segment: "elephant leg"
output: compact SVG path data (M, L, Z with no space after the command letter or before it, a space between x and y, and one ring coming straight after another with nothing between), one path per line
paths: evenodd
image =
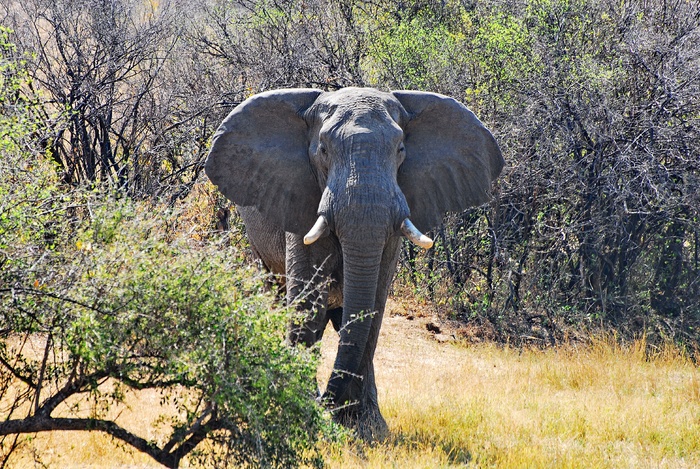
M296 302L296 309L297 313L290 323L288 335L289 342L293 345L301 343L307 346L311 346L321 340L324 331L328 322L328 318L325 312L325 307L326 295L322 292L311 292L309 293L304 293L305 299Z
M329 320L326 313L328 294L326 270L322 267L317 267L314 263L313 249L317 249L317 246L305 246L302 237L291 233L286 233L286 280L287 304L294 304L298 313L292 320L289 328L288 337L289 342L294 345L301 343L310 346L320 340Z
M359 388L357 391L360 396L359 402L339 408L334 411L334 420L342 425L355 430L360 438L366 441L379 441L383 440L388 436L389 432L388 426L379 409L376 384L374 372L374 366L371 361L362 372L362 379L355 380L352 384Z
M379 409L373 361L388 295L398 261L401 238L392 236L388 241L383 253L377 289L375 304L375 314L372 320L370 333L363 357L359 376L353 380L351 394L358 396L356 404L343 407L335 411L335 420L344 425L355 429L360 437L368 441L381 440L388 436L388 426Z

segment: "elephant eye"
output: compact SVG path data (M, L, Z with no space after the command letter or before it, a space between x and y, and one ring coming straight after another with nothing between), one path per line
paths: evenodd
M329 169L329 157L327 148L324 144L320 143L317 148L316 161L319 167L325 173L327 173Z
M405 148L404 144L402 143L401 143L398 148L397 153L397 164L400 166L404 161L406 157Z

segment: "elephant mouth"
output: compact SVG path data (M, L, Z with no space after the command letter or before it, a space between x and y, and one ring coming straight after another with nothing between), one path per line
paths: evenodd
M410 240L411 242L424 249L430 249L435 242L416 228L409 218L405 218L401 225L401 230L404 236ZM320 215L311 229L304 237L304 244L308 245L312 244L321 238L328 235L330 231L329 229L328 222L324 216Z

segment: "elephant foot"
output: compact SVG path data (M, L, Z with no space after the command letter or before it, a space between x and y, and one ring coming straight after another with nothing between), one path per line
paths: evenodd
M334 421L341 424L346 427L355 431L358 437L367 442L382 441L388 437L389 433L389 429L387 424L376 405L362 406L358 404L342 407L333 411L333 415Z

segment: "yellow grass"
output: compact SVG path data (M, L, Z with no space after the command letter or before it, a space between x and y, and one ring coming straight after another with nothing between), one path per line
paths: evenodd
M49 432L32 435L22 435L19 440L25 443L15 454L10 461L10 468L28 468L39 467L80 469L141 468L163 468L145 454L136 451L101 432ZM138 435L151 440L157 440L165 436L163 428L153 425L159 416L176 412L172 406L161 407L161 394L153 390L147 390L128 397L126 406L110 410L108 417L117 420L121 425ZM82 403L80 411L77 412L69 406L61 406L55 414L64 417L90 415L90 404Z
M405 318L387 318L377 354L377 377L382 410L393 433L388 442L373 447L349 446L330 454L329 467L426 467L571 468L683 468L700 467L700 370L672 347L650 357L645 356L643 340L624 348L602 340L589 347L522 351L490 345L441 344L428 338L429 333L420 327L407 327Z
M424 317L409 321L404 316L386 317L376 357L376 372L382 409L392 433L385 443L370 445L351 443L339 448L324 447L328 467L385 468L490 467L507 468L700 468L700 370L673 347L648 357L642 340L629 347L615 346L613 341L602 340L591 346L523 351L486 344L474 345L436 342L425 328ZM141 468L160 467L146 457L117 448L108 437L97 434L54 434L36 436L31 444L42 461L58 468L118 467ZM144 423L159 416L158 396L144 394L120 419L121 423L131 419L142 434L155 431ZM335 344L331 328L324 339L324 362L319 372L322 382L330 371ZM18 467L31 467L32 454L25 448L22 459L14 460Z

